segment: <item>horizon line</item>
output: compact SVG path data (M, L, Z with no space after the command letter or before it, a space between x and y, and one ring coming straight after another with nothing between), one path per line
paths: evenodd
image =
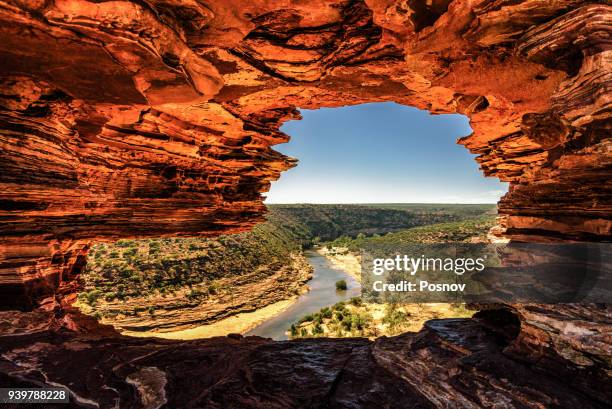
M410 204L419 205L429 205L434 204L439 205L443 204L448 205L479 205L484 204L497 205L499 202L264 202L264 204L268 205L286 205L290 204L295 205L317 205L352 204L375 205L383 205L381 204L392 205Z

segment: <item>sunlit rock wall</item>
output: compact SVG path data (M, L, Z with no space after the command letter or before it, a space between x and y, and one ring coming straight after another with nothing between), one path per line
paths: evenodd
M244 230L261 220L264 210L261 194L295 161L274 151L271 146L288 140L278 129L285 120L299 118L296 108L328 107L379 101L393 101L439 113L459 112L469 116L474 133L458 141L476 155L485 175L511 182L509 193L500 202L502 217L496 233L520 240L606 240L610 238L610 172L612 164L610 137L611 22L612 8L603 1L432 1L417 0L317 1L107 1L61 0L47 1L0 1L0 293L3 305L22 306L53 292L82 268L91 241L166 235L213 235Z

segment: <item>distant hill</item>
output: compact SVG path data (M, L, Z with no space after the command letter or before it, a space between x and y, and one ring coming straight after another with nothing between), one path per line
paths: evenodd
M307 228L312 237L318 237L323 241L333 240L341 236L355 237L360 233L367 235L388 233L413 227L445 222L458 221L488 215L496 214L496 205L484 204L469 205L441 204L367 204L363 205L345 204L307 204L285 205L268 205L272 215L282 215Z

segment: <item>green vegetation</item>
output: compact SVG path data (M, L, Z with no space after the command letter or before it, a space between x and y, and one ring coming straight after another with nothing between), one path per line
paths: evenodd
M165 308L155 303L162 299L178 299L171 308L188 308L228 293L230 284L237 283L231 291L240 291L240 278L246 274L255 272L263 279L289 264L292 254L319 244L335 247L347 247L351 252L371 241L401 241L427 237L433 240L459 240L484 232L493 225L494 205L271 205L266 222L258 225L250 232L213 238L166 238L139 240L120 240L116 243L95 245L91 250L86 271L79 276L83 287L78 300L89 308L88 313L109 318L106 314L136 316L140 313L156 319L163 315ZM306 328L308 336L322 333L319 327ZM357 330L367 324L366 317L355 320ZM329 320L335 318L330 309L321 319ZM340 321L344 332L349 331L344 315ZM295 327L296 336L302 336L304 328ZM114 304L111 313L104 305ZM123 306L130 300L132 307ZM354 332L352 315L350 327ZM324 332L326 326L319 322Z
M493 205L448 205L328 205L272 205L266 222L258 225L251 232L234 235L224 235L214 239L196 238L166 238L142 240L120 240L113 244L102 244L93 246L86 271L81 275L83 290L79 296L81 302L94 307L100 299L107 302L157 294L171 294L182 289L189 288L187 299L194 302L204 297L217 294L220 289L214 281L220 278L236 276L266 265L271 270L287 263L290 253L308 248L322 240L332 240L331 245L348 247L352 250L357 249L367 240L401 240L412 235L426 233L432 235L460 235L482 223L482 215L492 212ZM418 226L466 217L470 218L459 223L466 227L436 225L414 229L404 230L408 227Z
M166 238L142 240L120 240L112 244L99 244L92 248L86 270L80 277L83 287L78 300L96 310L100 303L153 296L171 296L178 292L185 293L186 305L193 305L224 290L218 283L220 278L237 277L264 267L270 274L289 264L290 254L310 246L312 237L308 229L293 220L290 215L272 211L267 218L267 222L258 225L250 232L233 235L224 235L213 239L197 238Z
M383 204L361 205L322 205L299 204L295 205L269 205L270 210L284 215L308 230L310 237L323 241L333 240L341 236L356 237L361 233L363 237L375 234L383 234L413 227L437 223L456 221L487 215L491 216L496 214L496 205L486 204L470 205L420 204Z
M494 216L481 216L454 222L440 223L416 227L395 232L388 233L384 235L373 235L369 237L359 235L354 238L344 235L337 238L325 244L329 248L345 248L351 251L356 252L369 245L401 244L414 243L433 243L452 242L479 241L484 241L488 232L495 224L495 220Z
M382 323L388 326L390 332L393 333L397 332L398 330L407 325L411 317L411 314L398 308L397 304L387 304L385 307L385 314L382 319Z
M438 204L416 203L385 203L383 204L363 204L360 206L373 207L379 209L385 209L400 210L409 212L433 214L449 214L462 219L484 215L497 215L497 206L494 204Z
M359 296L346 303L342 302L322 309L317 313L306 315L291 326L290 334L291 338L298 338L324 336L333 337L345 337L362 336L373 338L384 335L392 336L408 331L418 331L425 321L436 318L453 317L468 317L473 313L462 304L399 304L395 302L380 304L364 302ZM359 252L364 248L395 246L402 244L458 242L484 242L489 229L495 225L495 217L479 205L469 206L465 208L444 205L442 209L432 208L436 211L454 210L453 214L463 218L462 220L414 227L382 235L378 234L367 235L360 233L354 236L343 235L324 244L332 256ZM401 210L402 205L386 205L398 207L394 210ZM409 208L422 205L404 205ZM336 282L337 289L341 282Z
M319 312L312 314L308 314L292 325L290 329L290 334L292 338L297 338L327 336L331 334L336 337L367 336L372 332L376 332L373 328L374 322L372 315L365 311L361 311L355 306L361 306L361 302L358 297L350 300L349 303L340 302L330 307L324 307Z
M347 290L347 284L345 280L340 280L335 283L336 290L340 291L344 291Z
M469 317L474 313L462 304L372 304L364 303L360 297L356 297L346 302L340 302L330 307L324 307L319 312L306 315L290 327L289 334L292 339L323 336L328 337L362 337L375 338L381 336L393 336L408 331L419 331L425 321L433 319L449 317Z

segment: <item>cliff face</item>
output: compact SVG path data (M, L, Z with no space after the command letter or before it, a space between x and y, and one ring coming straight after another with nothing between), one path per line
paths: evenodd
M261 193L295 162L270 148L289 139L278 130L284 120L299 117L295 107L314 108L378 101L394 101L439 113L458 112L468 115L475 133L459 141L477 156L484 173L511 182L510 193L502 199L500 233L517 238L598 240L610 237L610 97L610 6L587 1L393 1L389 0L293 2L289 1L206 1L92 2L80 0L57 0L52 2L0 1L0 119L1 123L0 278L2 296L22 305L48 293L80 269L90 241L161 235L211 235L245 230L262 219Z
M118 238L172 235L212 235L242 231L259 221L264 211L260 194L296 161L276 153L271 147L288 139L278 128L286 120L299 117L295 107L314 108L392 100L438 113L460 112L470 117L473 134L458 141L476 155L485 174L510 182L510 191L498 205L503 216L496 234L519 240L609 240L612 231L610 174L612 166L610 132L612 53L610 40L612 8L607 1L557 0L432 0L226 1L153 0L149 1L0 0L0 298L3 307L26 307L55 292L71 292L71 277L82 269L91 242ZM536 401L545 406L583 406L549 396L559 373L609 381L610 364L609 313L587 308L558 307L514 311L521 320L521 333L505 348L540 364L553 384L529 385L536 397L516 388L517 407ZM475 405L493 402L501 385L478 372L509 363L462 345L457 334L418 355L430 364L452 344L452 354L471 354L454 366L443 360L438 365L468 377L425 393L428 404L415 397L411 404L433 405L431 399L443 391L472 390ZM316 359L308 342L296 350L276 351L288 360ZM60 357L81 347L75 342L64 344L54 330L48 334ZM419 368L393 367L389 360L380 376L400 373L403 382ZM601 392L579 384L586 403L603 402ZM131 380L147 377L152 382L164 382L160 374L142 367ZM335 393L351 393L342 383L333 382ZM243 384L228 379L224 393ZM351 341L350 351L372 348ZM333 351L340 343L321 344L316 347ZM531 374L516 368L516 382ZM31 327L36 323L26 320L13 325ZM257 375L260 361L250 360ZM412 387L399 388L403 397ZM354 374L346 365L341 374Z

